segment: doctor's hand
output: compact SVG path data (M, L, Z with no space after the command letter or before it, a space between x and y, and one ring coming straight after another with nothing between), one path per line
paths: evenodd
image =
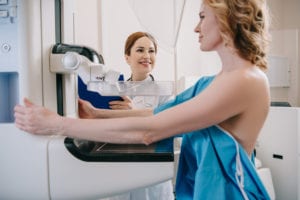
M14 109L15 125L20 129L27 132L35 134L43 135L62 134L63 124L63 117L62 117L55 113L41 106L36 105L26 98L24 100L24 106L20 105L16 105Z
M134 106L132 100L127 96L122 96L123 101L110 101L109 103L109 107L114 110L127 110L134 109Z
M91 119L96 118L96 114L95 114L97 109L88 101L84 100L79 98L78 101L78 114L80 118L84 118Z

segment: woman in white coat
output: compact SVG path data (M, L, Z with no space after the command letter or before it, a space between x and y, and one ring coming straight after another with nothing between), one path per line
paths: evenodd
M155 66L156 61L157 47L157 43L153 36L148 33L144 32L136 32L129 35L125 43L124 53L126 62L130 66L131 70L131 76L126 81L130 81L149 82L154 81L154 77L151 73ZM137 109L154 108L164 103L171 98L168 96L123 96L123 101L112 101L109 103L111 109L125 110L128 109Z
M144 32L135 32L130 35L127 39L125 45L124 52L126 61L131 69L131 77L126 81L132 81L149 82L154 81L154 77L151 73L155 65L156 60L157 48L157 43L155 39L148 33ZM162 199L167 200L174 200L173 189L172 181L171 180L146 188L137 189L127 193L105 199L108 200L156 200ZM109 102L110 108L114 110L142 109L153 109L158 106L164 103L172 97L168 96L123 96L123 101L113 101ZM80 100L80 107L86 107L93 106L86 101ZM80 118L91 118L88 116L86 116L81 112Z

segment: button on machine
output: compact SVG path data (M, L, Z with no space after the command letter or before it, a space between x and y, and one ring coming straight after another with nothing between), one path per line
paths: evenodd
M10 51L11 48L9 44L5 43L3 44L2 44L1 48L2 52L6 53Z
M6 10L0 10L0 18L4 18L8 17L8 11Z
M17 16L17 1L15 0L0 0L0 24L7 23L12 23ZM5 19L7 20L4 20Z
M0 0L0 5L4 5L8 3L8 0Z
M1 93L6 95L0 96L0 124L3 123L13 122L14 119L13 114L13 107L12 105L16 103L18 99L18 91L16 88L18 81L18 65L17 61L18 55L18 44L17 46L18 38L18 28L17 17L13 17L17 15L17 6L16 1L8 0L0 0L0 89ZM11 9L15 10L12 17L11 15ZM1 200L1 194L0 197Z

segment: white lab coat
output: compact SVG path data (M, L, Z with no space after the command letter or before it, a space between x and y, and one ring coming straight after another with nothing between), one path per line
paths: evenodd
M111 197L102 199L100 200L174 200L173 187L172 180L170 180L165 182L154 185L146 188L142 188L130 191L130 192ZM134 106L134 108L138 109L149 108L154 108L164 103L172 98L171 96L130 96L133 102ZM153 81L153 80L149 77L142 81L144 82Z

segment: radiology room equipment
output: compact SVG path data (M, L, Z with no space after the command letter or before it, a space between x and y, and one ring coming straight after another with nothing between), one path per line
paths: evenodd
M269 168L272 175L272 182L266 182L266 187L274 185L274 188L276 199L291 199L300 200L300 175L299 171L300 167L300 109L297 107L277 107L272 106L270 108L268 116L259 136L256 147L256 155L262 162L264 167Z
M92 49L77 45L73 45L74 38L73 29L68 26L73 24L73 1L69 0L62 1L44 0L6 0L0 2L0 48L0 88L1 92L0 103L0 199L97 199L141 187L146 187L172 178L174 169L172 144L160 143L149 145L119 145L80 140L58 136L35 136L19 130L14 126L13 108L15 104L22 103L24 97L27 97L37 104L42 105L65 116L77 117L78 75L81 76L82 83L86 85L86 89L96 93L102 98L113 98L112 93L100 95L99 88L107 85L119 92L124 94L128 91L138 93L137 85L123 85L119 73L108 68L104 65L100 55ZM160 95L169 89L170 83L165 87L159 83L150 87L149 91L156 92Z

